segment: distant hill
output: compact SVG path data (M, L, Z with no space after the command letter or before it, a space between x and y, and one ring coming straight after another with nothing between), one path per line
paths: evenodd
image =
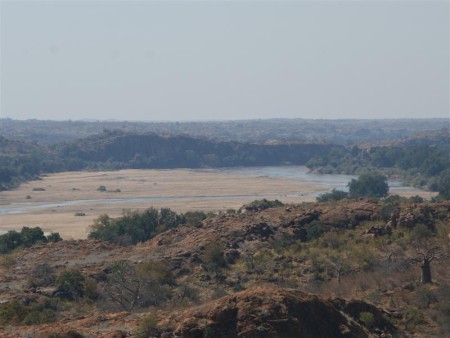
M135 133L119 131L104 131L103 133L78 140L49 146L39 145L23 141L10 140L0 137L0 191L17 186L22 181L38 178L39 174L90 169L159 168L194 168L217 167L283 165L303 165L314 156L325 155L332 150L340 149L344 146L319 143L254 144L248 143L215 141L209 139L186 136L163 136L152 133Z
M327 120L293 119L246 120L230 121L158 122L102 121L58 121L28 120L24 121L8 119L0 119L0 135L11 139L24 140L44 144L54 144L71 141L100 133L105 129L137 133L156 133L160 135L188 135L201 138L214 139L220 141L232 141L246 143L284 143L293 142L334 143L346 145L353 144L378 144L430 131L448 130L449 126L448 119L400 119L378 120Z
M58 150L60 158L77 158L89 163L107 163L111 165L125 166L133 168L173 168L184 167L189 168L210 167L249 166L280 165L292 164L299 165L304 164L315 155L327 154L331 149L342 148L342 146L312 143L274 144L255 144L235 142L221 142L200 138L185 136L163 136L152 133L148 134L139 134L116 131L106 131L106 132L61 146Z

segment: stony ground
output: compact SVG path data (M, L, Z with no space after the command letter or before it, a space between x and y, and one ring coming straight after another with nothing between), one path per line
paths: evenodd
M262 210L244 207L235 213L225 213L207 219L197 226L183 226L167 231L144 243L127 247L91 240L72 240L39 245L19 251L9 257L10 261L0 266L0 303L6 303L14 299L28 303L51 297L55 287L33 288L28 287L30 271L38 264L46 262L54 268L57 274L68 269L76 269L96 282L97 288L101 289L110 266L114 261L125 260L136 264L147 261L159 261L168 267L176 281L171 288L177 296L184 290L196 290L196 297L188 300L180 296L163 305L129 312L123 311L106 302L88 303L82 301L68 306L56 323L27 326L0 325L0 337L49 337L52 333L63 337L114 337L137 336L138 327L150 313L156 321L146 336L167 337L336 337L403 336L400 311L405 293L412 292L405 287L406 283L396 285L381 292L382 297L399 299L398 304L359 302L329 296L336 293L321 290L321 296L313 296L300 290L319 290L313 288L311 258L276 249L277 245L285 245L282 238L289 238L289 243L304 242L307 228L319 221L324 230L357 232L363 241L369 241L395 222L396 227L407 227L416 221L426 222L425 214L431 223L437 215L447 223L450 203L428 205L408 204L388 223L380 221L380 204L368 199L327 204L306 203ZM205 260L205 251L211 243L220 243L228 267L221 269L211 269ZM361 312L371 312L376 322L365 326L359 316ZM373 290L359 288L353 295L361 299ZM431 321L426 329L438 336L438 329ZM345 281L362 277L362 273L357 272ZM250 257L256 268L249 268ZM421 337L420 331L415 335Z

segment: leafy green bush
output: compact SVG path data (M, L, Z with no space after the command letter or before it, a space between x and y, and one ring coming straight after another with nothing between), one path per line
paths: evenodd
M284 205L281 201L277 200L271 200L264 199L260 200L255 200L250 203L246 206L247 209L264 210L270 208L283 206Z
M309 241L320 237L325 231L321 225L318 223L314 222L307 228L306 233L306 239Z
M30 227L23 227L20 233L16 231L9 231L5 234L0 236L0 253L9 253L17 248L26 247L30 247L37 243L45 243L49 241L53 241L62 240L58 233L53 233L47 237L45 237L43 232L40 227L28 228Z
M57 282L57 295L61 298L70 300L74 300L78 299L84 295L84 286L85 278L81 272L77 270L66 270L58 277Z
M194 226L200 226L202 221L206 219L208 216L207 214L201 211L189 211L184 214L185 222L187 225Z
M347 192L334 189L331 192L322 194L320 195L316 198L317 202L337 201L347 198L348 198L348 194Z
M367 173L359 176L358 179L353 179L348 183L349 191L349 197L353 198L364 197L373 197L378 198L387 196L389 189L387 182L387 177L376 173Z
M43 243L47 242L47 238L44 235L43 231L39 227L31 228L27 227L23 227L20 234L21 238L21 244L26 247L30 247L34 244L39 242L43 242Z
M157 209L152 207L142 212L137 211L131 212L127 212L121 217L114 219L105 214L99 217L91 227L89 238L99 239L123 245L130 245L145 241L168 229L176 227L181 224L185 223L185 219L183 215L179 215L168 208Z
M47 236L48 243L49 242L57 242L62 241L62 239L59 233L52 233L54 232L50 233L51 234Z

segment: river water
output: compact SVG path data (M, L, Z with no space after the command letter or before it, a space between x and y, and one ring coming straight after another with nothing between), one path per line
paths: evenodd
M307 195L315 197L325 190L337 189L346 191L348 182L357 176L347 175L338 175L310 174L305 166L272 166L268 167L248 167L228 168L214 169L213 172L245 175L269 178L277 178L314 183L318 190ZM166 196L133 198L101 199L89 199L71 200L54 202L30 203L18 206L0 206L0 215L18 214L40 210L66 206L71 206L86 205L87 203L96 204L128 204L140 202L155 202L201 200L230 199L238 197L253 198L257 199L264 198L278 198L280 195L272 196L268 195L263 197L258 195L250 194L246 195L195 196ZM400 182L390 181L388 186L401 190L408 191L415 188L402 186ZM0 230L0 234L5 231Z

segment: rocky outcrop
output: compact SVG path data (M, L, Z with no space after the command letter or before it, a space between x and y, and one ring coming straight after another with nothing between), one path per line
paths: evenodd
M328 300L292 289L282 289L274 287L258 286L220 299L206 305L199 310L186 313L182 321L171 336L182 338L211 337L240 337L244 338L263 337L283 338L352 337L362 338L371 336L368 330L351 317L358 318L359 310L372 313L379 323L389 323L383 317L382 313L374 307L362 302L355 305L342 300ZM385 325L382 329L385 338L396 332L392 326ZM348 309L352 313L343 313Z
M418 224L422 224L426 226L431 230L434 230L435 224L437 220L444 220L449 217L450 213L450 202L441 202L432 206L428 204L412 204L408 207L397 210L393 212L388 222L388 225L395 227L397 226L411 229Z

